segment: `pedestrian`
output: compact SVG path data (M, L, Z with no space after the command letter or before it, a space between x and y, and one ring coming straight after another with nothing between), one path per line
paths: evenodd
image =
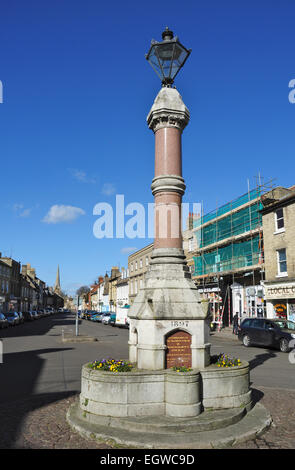
M233 334L238 334L238 325L239 317L238 313L236 313L233 318Z

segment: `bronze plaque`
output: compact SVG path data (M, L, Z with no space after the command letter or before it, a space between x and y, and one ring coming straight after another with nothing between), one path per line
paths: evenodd
M182 366L189 368L191 368L192 364L191 351L191 335L184 331L178 330L171 334L166 338L166 347L167 345L166 353L166 368L171 368L175 366L177 367Z

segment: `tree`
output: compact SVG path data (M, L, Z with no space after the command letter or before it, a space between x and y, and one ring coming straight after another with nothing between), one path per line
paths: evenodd
M82 296L87 303L87 297L90 291L90 288L87 286L81 286L76 292L77 297L78 295L78 307L79 309L80 300L80 296L81 298Z
M87 286L82 286L76 291L76 295L79 297L83 296L84 295L89 293L90 292L90 288Z

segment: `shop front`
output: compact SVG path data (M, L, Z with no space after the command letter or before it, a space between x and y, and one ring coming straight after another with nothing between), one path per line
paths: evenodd
M213 287L209 288L199 288L198 291L201 295L201 297L209 302L209 312L211 320L211 321L215 322L219 322L222 310L222 305L223 305L220 288L216 287Z
M232 308L233 314L238 314L240 320L244 317L266 317L266 309L264 297L264 287L261 285L253 285L243 286L237 283L231 284L232 296Z
M295 282L273 283L269 283L265 282L265 296L267 307L267 318L282 318L290 320L295 322Z

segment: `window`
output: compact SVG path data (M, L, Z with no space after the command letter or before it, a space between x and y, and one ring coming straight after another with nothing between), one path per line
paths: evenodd
M140 268L144 267L143 266L143 263L141 258L140 260Z
M135 270L139 269L138 268L138 264L136 260L135 265Z
M286 254L286 250L285 248L283 249L277 250L277 255L278 271L278 275L287 275L287 263Z
M193 251L193 238L190 238L188 241L188 250L189 252Z
M147 255L146 257L146 266L150 265L149 264L149 259Z
M275 225L276 231L283 231L284 227L284 219L283 208L279 208L275 213Z
M133 263L131 263L130 267L131 265L131 272L133 272Z

